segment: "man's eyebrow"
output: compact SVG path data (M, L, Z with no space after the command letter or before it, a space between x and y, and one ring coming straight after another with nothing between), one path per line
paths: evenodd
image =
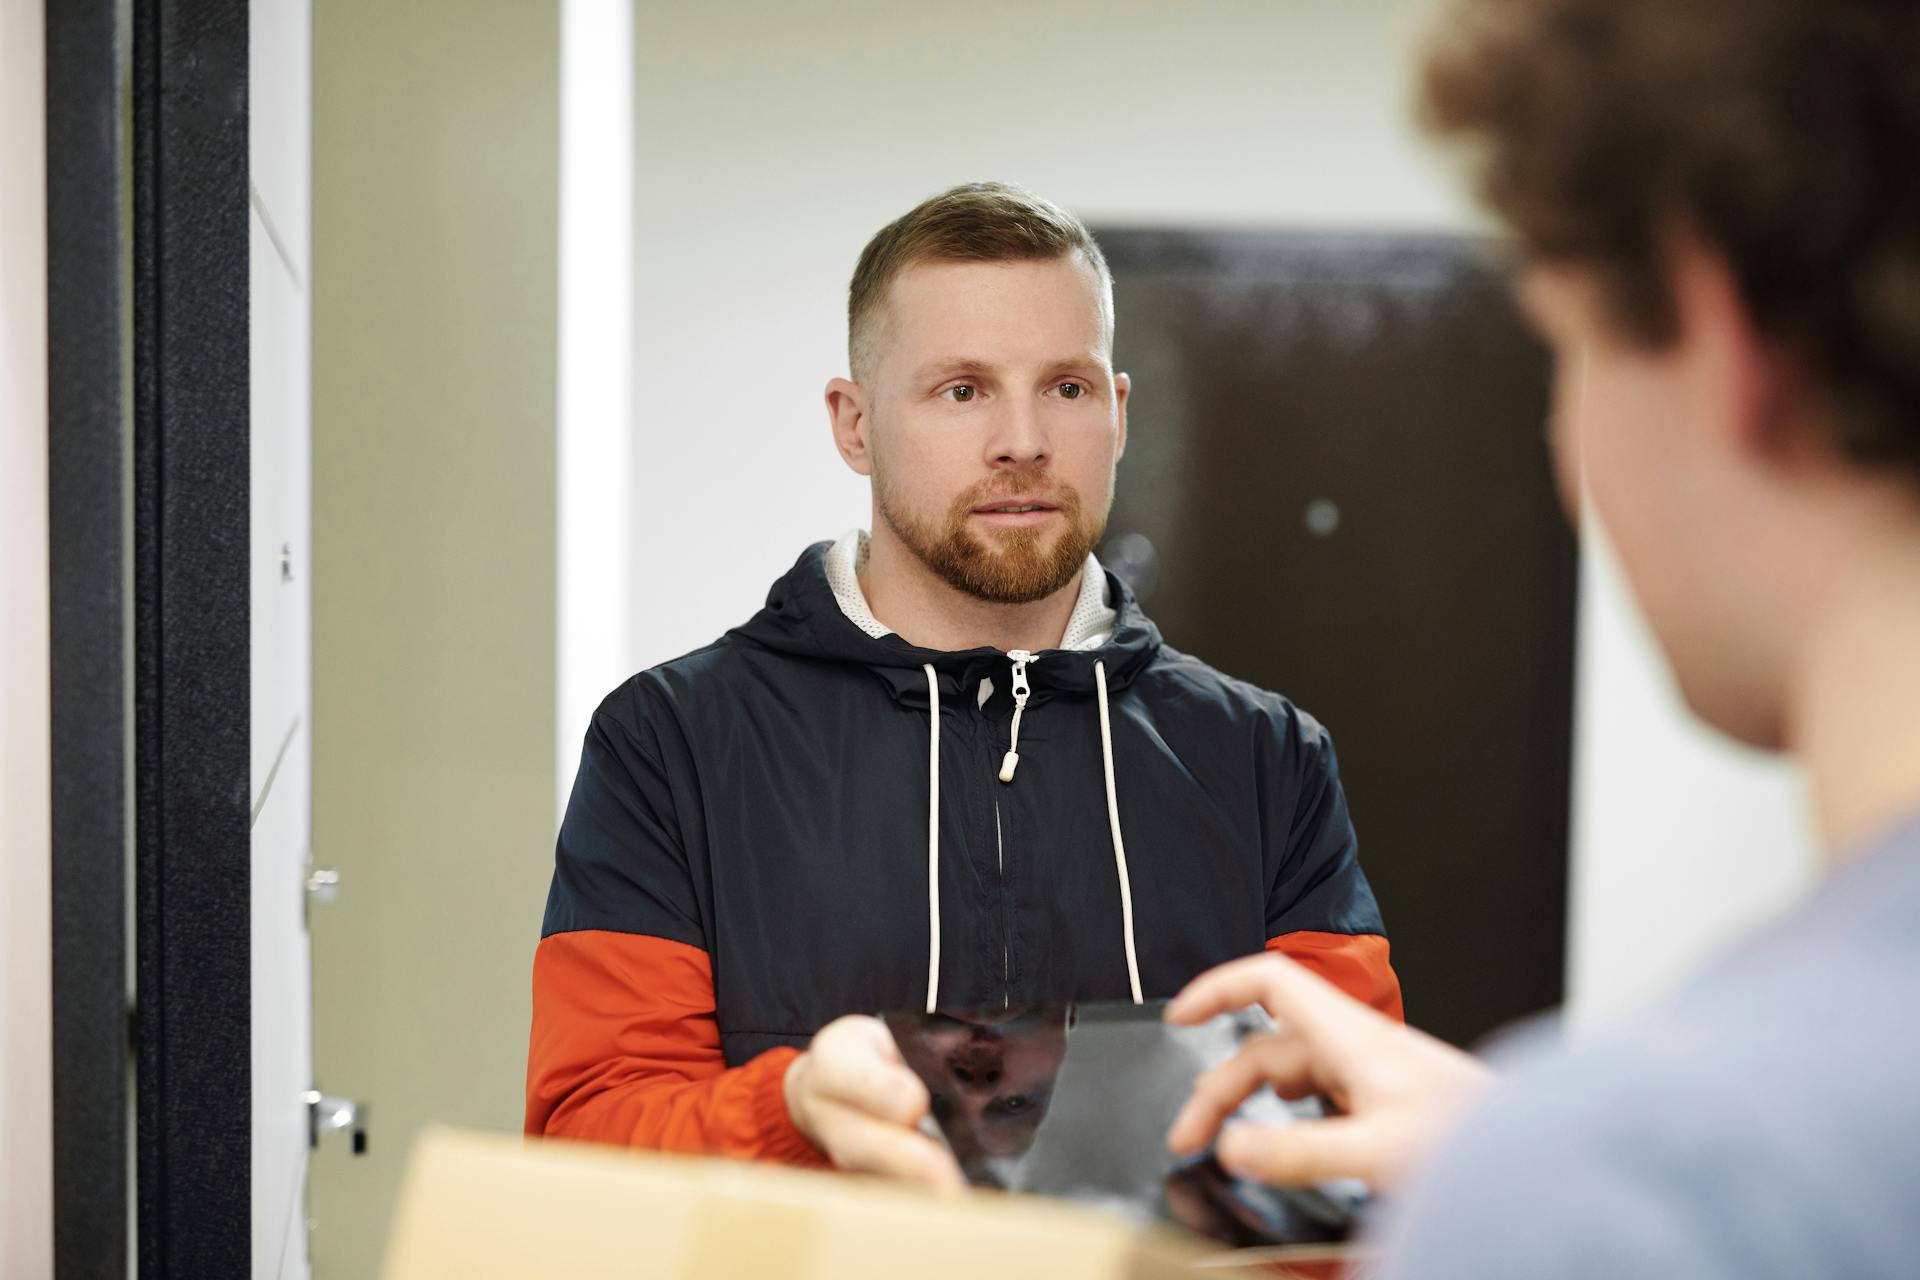
M993 372L989 362L975 358L953 357L931 361L917 369L913 378L917 383L957 376L984 376Z
M952 357L930 361L915 371L915 382L924 383L960 376L991 377L997 371L991 361L970 357ZM1067 374L1092 370L1106 373L1110 367L1108 361L1096 353L1090 351L1072 356L1057 358L1044 366L1041 376L1043 380Z
M1094 352L1089 351L1078 355L1057 360L1048 365L1043 376L1048 378L1062 374L1092 370L1104 372L1110 371L1109 361Z

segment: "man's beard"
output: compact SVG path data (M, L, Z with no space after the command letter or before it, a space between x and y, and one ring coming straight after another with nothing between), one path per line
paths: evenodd
M958 496L940 524L924 520L898 506L888 486L876 476L875 490L880 514L903 543L932 571L955 589L981 600L1001 604L1026 604L1044 599L1071 583L1104 533L1111 497L1093 517L1088 515L1076 490L1063 484L1048 486L1029 473L1016 473L1003 478L981 481ZM972 510L990 499L1035 496L1035 490L1045 490L1045 501L1058 508L1064 527L1046 546L1046 529L1016 528L997 531L984 540L968 526Z

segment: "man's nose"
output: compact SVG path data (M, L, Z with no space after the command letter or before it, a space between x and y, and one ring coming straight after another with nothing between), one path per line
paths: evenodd
M987 461L995 467L1022 469L1044 465L1050 454L1050 445L1045 425L1035 405L1021 397L1004 405L1003 411L995 416L987 444Z
M992 1091L1002 1079L1004 1068L1004 1056L993 1046L970 1044L950 1055L948 1062L950 1077L966 1092Z
M997 1086L1001 1078L1001 1071L996 1064L981 1066L975 1065L955 1064L952 1068L952 1075L955 1081L964 1088L971 1090L990 1090Z

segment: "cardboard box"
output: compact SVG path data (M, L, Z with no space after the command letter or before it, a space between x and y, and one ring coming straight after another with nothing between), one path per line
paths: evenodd
M665 1280L716 1280L762 1276L794 1280L842 1280L907 1276L915 1280L1157 1280L1263 1274L1220 1265L1220 1253L1176 1233L1137 1228L1117 1217L1065 1203L974 1192L943 1198L872 1179L687 1157L625 1152L608 1147L437 1129L421 1136L404 1186L386 1263L386 1280L494 1280L507 1277L659 1277Z

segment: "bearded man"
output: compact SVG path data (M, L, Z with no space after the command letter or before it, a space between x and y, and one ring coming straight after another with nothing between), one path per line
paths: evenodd
M530 1133L863 1170L952 1185L961 1177L951 1157L917 1129L931 1101L875 1013L906 1009L964 1011L975 1023L1075 1001L1167 998L1209 966L1264 950L1288 956L1396 1019L1401 998L1324 727L1282 697L1232 679L1173 649L1096 557L1126 439L1129 377L1112 369L1112 282L1097 243L1073 215L1016 187L973 183L931 198L879 232L864 250L849 289L850 374L825 389L835 445L850 468L872 479L872 529L808 548L753 618L708 647L632 677L595 713L561 832L535 973L525 1129Z

